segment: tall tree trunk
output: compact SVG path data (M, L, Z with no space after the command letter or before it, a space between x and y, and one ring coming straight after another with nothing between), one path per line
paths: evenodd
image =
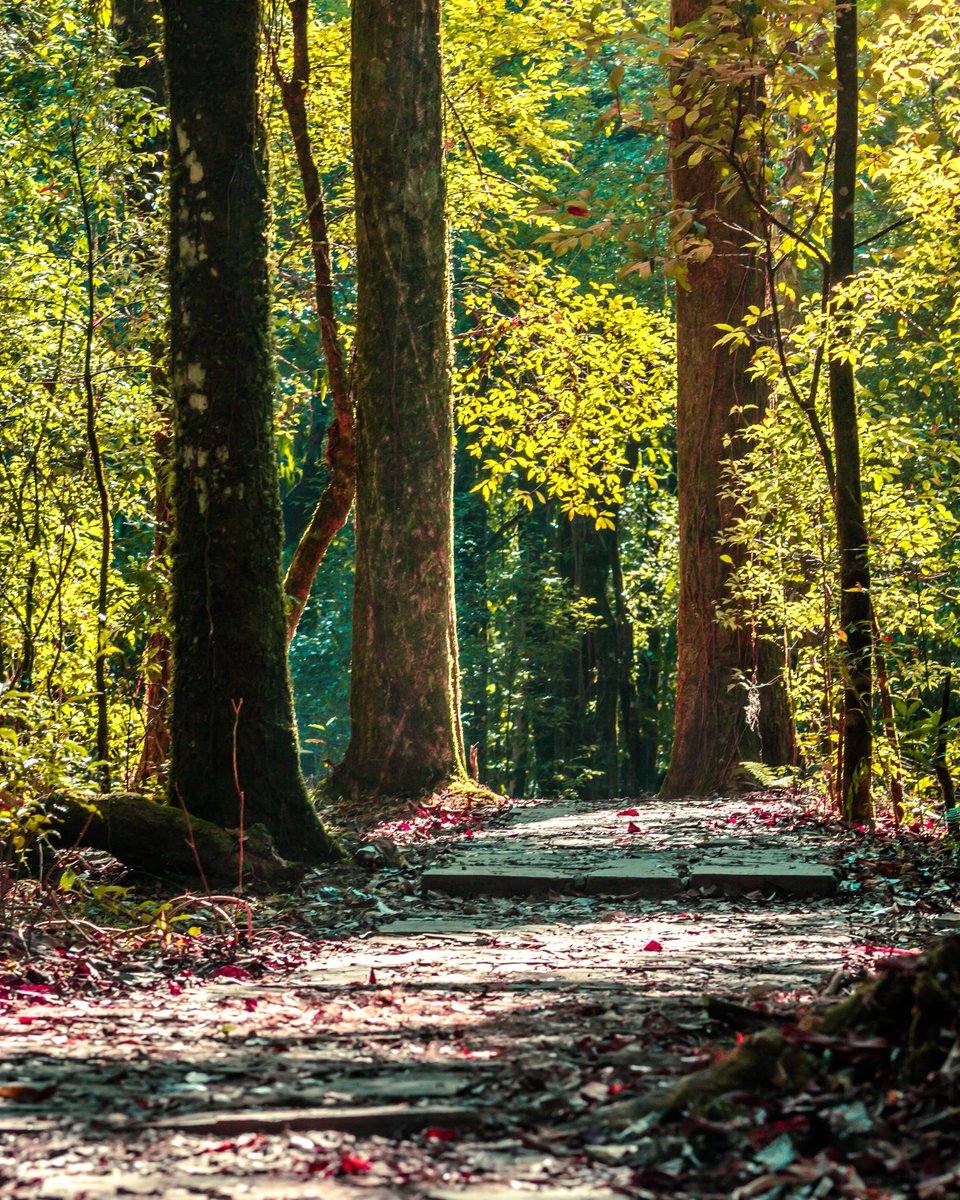
M835 503L840 571L841 670L843 683L841 734L843 745L840 799L843 818L852 825L873 823L871 788L872 727L871 723L872 667L871 603L867 532L862 497L857 408L853 362L831 351L829 377L836 477ZM848 0L836 8L835 47L837 93L837 125L834 158L830 277L832 290L831 311L837 322L836 331L842 341L848 334L844 314L849 302L835 297L836 289L846 286L855 272L855 219L858 122L858 25L856 0Z
M116 73L117 87L137 89L158 109L165 105L164 68L157 44L162 35L157 8L150 0L113 0L111 13L113 30L123 57ZM169 632L162 626L149 633L143 655L144 694L143 698L144 734L140 757L132 782L139 787L162 773L169 755L168 704L172 658ZM150 348L152 363L151 369L157 425L154 435L155 474L154 481L154 539L150 561L155 565L166 556L171 529L171 507L169 489L169 465L173 447L172 425L161 345L153 342ZM155 155L155 165L146 158L142 175L128 186L128 200L147 219L155 210L150 177L150 165L161 168L166 154L159 134L140 148ZM146 257L137 246L133 252L142 260ZM142 270L152 269L145 261L140 261Z
M256 0L163 0L170 121L170 197L171 381L175 418L173 589L174 653L171 790L174 802L223 827L245 827L262 821L285 856L315 862L331 856L333 848L308 800L300 769L286 654L284 601L280 573L281 521L273 432L273 353L267 261L267 198L263 138L257 110L257 65L261 11Z
M746 371L750 358L750 348L731 353L727 346L716 348L717 324L739 325L749 305L763 306L764 278L753 247L755 214L745 191L723 194L716 155L707 154L692 164L688 161L698 120L708 133L719 115L711 111L712 98L688 60L675 66L674 83L685 112L671 127L671 173L674 208L694 213L713 249L705 261L689 262L686 286L677 288L678 389L677 412L677 460L680 539L680 574L677 687L674 735L668 773L661 789L664 796L705 795L723 791L739 761L761 755L760 737L748 726L744 690L734 685L739 677L752 678L758 663L749 629L722 627L715 618L730 575L743 558L743 549L726 544L725 533L737 514L735 503L722 495L722 463L741 452L739 432L744 423L756 419L759 396ZM710 0L671 0L671 25L674 30L694 23L712 8ZM779 684L759 671L760 705L768 705ZM739 101L744 113L755 111L756 98L745 85ZM692 128L684 118L691 110L700 112ZM790 739L769 737L779 748Z
M357 317L355 387L358 441L357 532L351 687L351 738L345 758L330 785L345 794L413 795L465 776L461 728L454 596L452 517L453 439L449 278L442 144L440 0L355 0L352 15L353 142L357 204Z

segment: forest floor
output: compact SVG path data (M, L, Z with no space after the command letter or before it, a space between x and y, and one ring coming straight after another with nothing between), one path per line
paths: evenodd
M561 1200L873 1197L960 1197L960 1065L954 1058L918 1086L892 1082L879 1039L835 1039L824 1053L835 1073L779 1094L761 1088L731 1106L696 1114L643 1115L642 1104L761 1025L795 1029L799 1017L826 1008L886 958L912 954L960 923L957 851L933 831L875 835L837 831L800 797L768 792L733 801L516 804L503 809L446 809L442 801L375 831L368 873L345 867L311 875L295 895L251 901L252 926L241 903L200 898L166 910L189 917L162 938L125 939L88 915L91 896L108 906L129 878L101 855L78 861L55 909L8 921L0 954L0 1197L97 1200L128 1196L278 1200L405 1196L425 1200Z

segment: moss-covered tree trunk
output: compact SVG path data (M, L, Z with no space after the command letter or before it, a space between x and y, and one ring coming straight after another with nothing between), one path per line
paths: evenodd
M331 845L308 800L300 771L286 656L284 603L280 573L281 522L273 433L273 355L267 258L267 195L262 137L257 108L257 65L260 13L258 0L164 0L165 48L171 128L170 161L170 371L175 420L173 587L174 655L171 782L172 800L224 828L263 822L283 855L303 861L328 857Z
M742 548L729 545L724 535L737 514L735 503L722 494L722 463L739 452L738 433L744 423L757 419L760 396L746 373L752 351L715 347L719 324L739 326L749 306L764 307L764 280L754 249L754 211L745 190L723 193L719 153L691 157L698 143L692 139L700 127L707 141L723 125L724 115L710 106L730 102L726 89L705 90L700 70L682 58L676 61L674 78L685 113L671 125L671 176L675 209L694 213L713 249L708 258L688 264L687 286L677 288L678 390L677 413L677 459L680 547L677 690L671 763L661 791L664 796L705 795L724 790L741 760L783 761L783 747L790 745L787 708L777 702L776 665L764 644L754 642L749 628L720 625L716 618L731 573L744 554ZM674 31L695 23L713 8L710 0L671 0L671 24ZM759 729L748 726L745 689L736 685L738 679L752 680L756 674L761 705ZM753 111L757 101L746 84L738 101L743 112ZM692 110L699 114L693 126L684 119ZM773 716L765 730L765 709Z
M357 311L355 389L358 441L358 479L356 509L356 566L351 687L351 738L345 758L332 784L346 793L412 795L465 775L459 713L453 578L452 500L453 444L449 279L442 144L440 0L355 0L352 17L352 86L354 159L357 205Z

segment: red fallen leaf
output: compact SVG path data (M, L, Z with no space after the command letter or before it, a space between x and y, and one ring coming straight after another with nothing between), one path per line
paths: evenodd
M368 979L368 985L376 985L377 982L375 974L375 969L371 968Z
M34 1022L37 1018L25 1016L20 1016L18 1019L19 1023L24 1024L30 1024Z
M637 808L630 808L628 809L620 810L617 812L617 816L638 816L639 814Z
M659 952L663 950L662 944L655 940L652 940L643 947L644 951Z
M18 988L18 992L38 995L55 994L57 990L56 986L49 984L23 984Z
M586 217L589 213L589 208L579 205L573 204L567 206L567 213L576 217Z
M608 1092L609 1096L616 1096L627 1089L627 1084L620 1082L614 1082L609 1085Z
M205 1148L205 1152L210 1153L216 1153L235 1150L237 1147L237 1143L233 1141L225 1141Z
M459 1140L459 1135L453 1130L447 1128L437 1127L430 1127L425 1130L424 1135L427 1139L443 1142L454 1142Z
M259 1003L259 997L246 997L244 1000L244 1006L246 1011L250 1012L255 1010Z
M372 1169L372 1164L367 1160L357 1155L346 1153L342 1155L338 1169L338 1174L358 1174L368 1172Z
M631 834L638 834L643 832L641 828L632 821L627 825L627 832Z
M183 989L181 985L173 981L167 981L168 991L174 996L182 994Z
M218 978L227 978L241 980L252 980L252 975L246 969L233 965L229 964L216 969L211 973L211 977Z

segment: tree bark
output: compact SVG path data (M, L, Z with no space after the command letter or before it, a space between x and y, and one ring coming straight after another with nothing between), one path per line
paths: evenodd
M440 0L355 0L352 15L352 86L354 159L357 205L357 317L355 383L358 442L355 590L351 684L351 738L346 755L330 784L345 794L413 795L466 776L459 713L459 689L453 577L452 501L453 445L449 276L442 146Z
M843 690L841 729L843 770L840 779L840 804L842 817L850 825L872 824L874 816L871 792L872 730L871 725L872 681L872 631L868 539L862 499L858 420L853 361L830 351L829 380L836 479L835 506L840 567L840 649ZM841 342L848 333L844 316L848 303L834 294L851 280L855 271L855 219L858 122L858 25L856 0L837 6L834 40L837 90L837 123L834 158L830 277L833 294L830 307Z
M174 804L219 825L243 830L258 821L267 827L282 855L314 862L333 856L333 846L309 802L301 776L286 655L285 607L280 575L281 521L273 433L273 353L267 261L267 195L262 131L257 113L257 65L260 13L258 0L164 0L165 48L171 128L170 163L170 371L175 420L173 587L174 659L170 793Z
M747 727L745 693L736 680L758 678L762 728L764 706L776 713L776 674L767 675L748 629L722 627L715 618L731 574L743 560L743 549L726 543L725 534L738 512L734 502L722 494L722 462L741 453L740 430L757 417L761 396L746 371L751 355L750 348L715 347L718 324L739 325L750 304L763 308L764 278L752 245L756 240L756 215L745 191L723 194L716 155L707 154L692 166L689 161L691 130L683 114L671 127L671 174L674 208L692 212L714 250L704 261L689 263L686 285L677 288L677 459L680 549L677 686L674 735L669 769L660 793L666 797L706 795L724 791L740 760L777 758L790 737L768 735L763 746L756 732ZM718 116L701 84L688 78L696 64L690 61L676 66L673 83L681 89L677 101L688 111L698 109L707 134ZM711 7L709 0L671 0L671 26L675 30L699 20ZM745 84L739 101L745 113L755 111L756 97Z

